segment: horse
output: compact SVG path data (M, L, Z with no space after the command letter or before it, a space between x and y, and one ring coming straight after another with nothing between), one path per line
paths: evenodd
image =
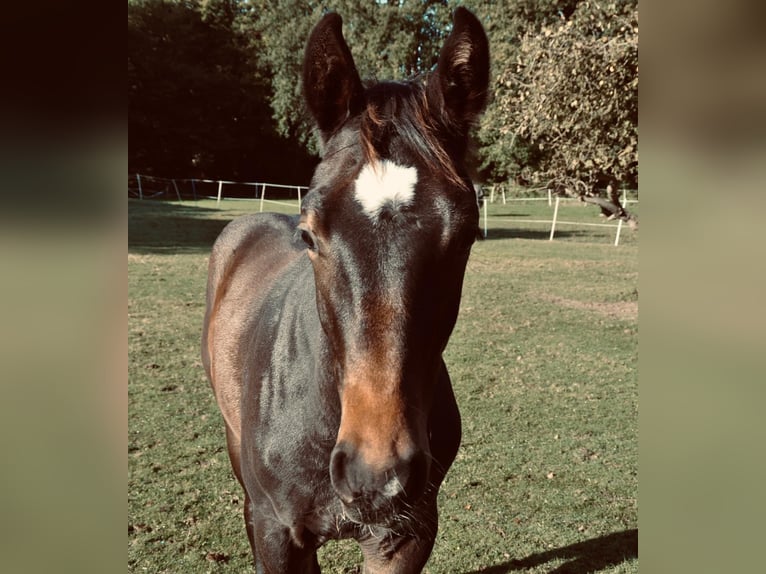
M461 443L461 421L451 381L442 356L457 319L465 271L479 221L476 199L465 164L470 130L486 106L489 78L489 47L483 27L472 13L460 7L453 13L453 28L441 50L435 70L409 81L362 83L342 31L342 17L326 13L312 30L305 50L302 77L304 99L318 130L323 152L298 216L262 213L236 218L223 229L210 255L201 351L203 364L222 415L231 467L244 492L245 525L257 573L319 573L317 549L328 540L353 538L360 544L366 573L420 573L432 551L437 532L437 493Z

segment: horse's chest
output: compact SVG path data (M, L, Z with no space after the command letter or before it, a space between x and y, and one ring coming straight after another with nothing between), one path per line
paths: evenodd
M359 537L360 525L349 520L339 501L330 492L330 496L315 506L311 511L304 515L304 527L316 537L318 543L321 544L329 540L335 540Z

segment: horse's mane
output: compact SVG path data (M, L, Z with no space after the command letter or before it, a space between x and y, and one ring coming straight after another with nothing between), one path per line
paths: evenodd
M457 185L464 185L463 180L457 172L453 160L438 134L445 130L439 111L430 109L423 80L416 79L404 82L379 82L367 87L365 96L366 104L360 115L361 142L365 160L375 166L382 155L390 155L390 147L394 138L401 139L410 152L415 154L419 160L445 174L448 180Z

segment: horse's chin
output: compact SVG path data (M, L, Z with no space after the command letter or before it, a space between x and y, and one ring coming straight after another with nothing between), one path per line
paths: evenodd
M407 510L409 506L403 499L399 498L379 501L367 500L363 498L359 498L349 503L341 502L345 518L351 522L361 526L370 527L378 527L388 529L394 529L409 520Z

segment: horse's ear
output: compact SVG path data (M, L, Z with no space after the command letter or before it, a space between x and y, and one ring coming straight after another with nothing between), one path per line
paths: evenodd
M342 19L338 14L330 13L324 16L313 30L306 47L303 68L303 89L306 103L320 130L324 141L350 116L354 114L360 109L363 98L363 88L350 51L342 35Z
M439 58L435 74L430 78L428 88L429 103L442 111L448 125L463 135L483 111L488 99L489 73L489 47L487 37L479 20L467 9L459 6L453 14L453 29L446 41Z

